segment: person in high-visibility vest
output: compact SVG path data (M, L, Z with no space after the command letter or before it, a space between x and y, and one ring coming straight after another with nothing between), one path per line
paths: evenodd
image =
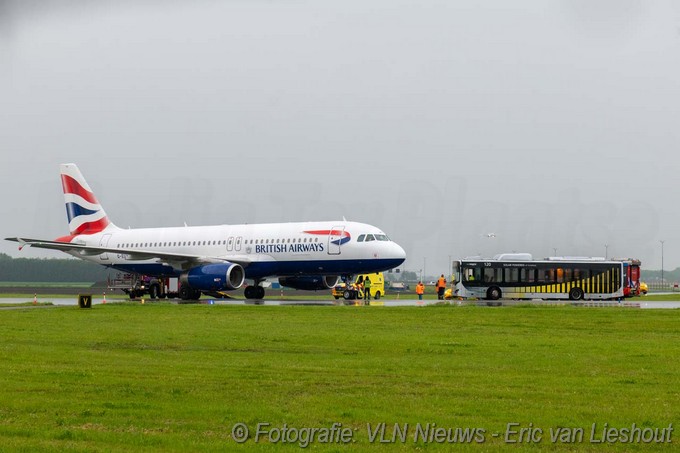
M420 280L416 286L416 293L418 296L420 301L421 299L422 301L425 288L424 284Z
M365 305L368 305L370 300L370 294L371 282L369 277L367 276L364 280L364 300Z
M446 279L444 278L444 274L442 274L440 278L438 280L436 284L436 286L438 297L439 300L443 300L446 286Z

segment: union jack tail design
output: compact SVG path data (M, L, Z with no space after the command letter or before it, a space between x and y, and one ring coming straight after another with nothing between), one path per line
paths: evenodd
M61 164L61 177L69 226L70 235L87 234L94 234L102 231L112 224L109 219L104 210L97 200L88 184L81 173L76 164Z

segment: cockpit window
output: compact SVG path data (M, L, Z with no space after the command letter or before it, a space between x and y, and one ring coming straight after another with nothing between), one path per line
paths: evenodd
M365 236L367 235L363 234L361 235L357 238L357 242L363 242L365 238Z
M389 239L386 235L382 234L376 234L375 236L378 241L389 241Z
M372 241L376 240L375 239L374 235L370 234L367 234L366 237L366 242Z

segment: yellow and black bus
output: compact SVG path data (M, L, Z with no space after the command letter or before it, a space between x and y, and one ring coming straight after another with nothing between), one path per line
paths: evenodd
M553 257L542 260L533 260L530 254L500 254L492 259L467 259L453 262L453 273L456 283L455 295L465 299L472 298L495 300L500 298L519 299L568 299L572 300L589 299L603 300L608 299L618 299L624 296L624 277L623 263L619 261L608 261L603 258Z

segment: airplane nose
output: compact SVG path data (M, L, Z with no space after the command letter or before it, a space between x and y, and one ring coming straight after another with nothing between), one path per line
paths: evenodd
M406 255L405 250L399 245L397 243L393 243L393 252L394 258L401 259L403 263L404 259L405 261Z

